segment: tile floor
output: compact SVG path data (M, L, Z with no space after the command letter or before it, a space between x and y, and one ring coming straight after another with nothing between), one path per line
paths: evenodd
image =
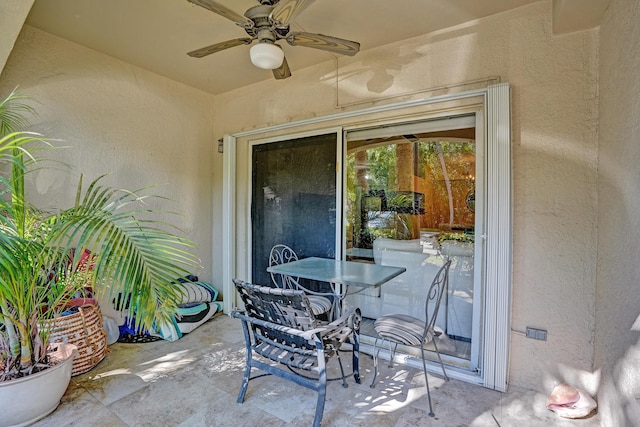
M245 402L241 405L236 403L244 362L244 344L239 321L223 315L211 320L177 342L160 341L143 344L114 344L109 355L90 372L74 377L57 410L34 425L39 427L60 426L300 426L311 425L315 408L316 394L292 383L268 376L250 382ZM429 376L436 416L430 419L422 372L411 368L388 369L383 362L377 388L370 389L372 357L361 355L362 384L357 385L350 376L348 388L343 389L338 381L329 382L322 426L500 426L534 427L539 426L571 426L590 427L599 425L597 414L585 420L569 420L558 417L544 407L546 395L513 387L505 394L455 380L445 381L437 376ZM351 357L343 357L346 363Z

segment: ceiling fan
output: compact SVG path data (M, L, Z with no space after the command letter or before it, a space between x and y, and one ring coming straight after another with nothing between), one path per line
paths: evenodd
M191 57L199 58L233 47L241 45L250 45L255 39L259 43L251 47L250 54L252 63L258 67L273 70L275 79L284 79L292 75L282 49L276 42L282 39L286 40L289 45L308 47L351 56L356 55L361 45L357 42L320 34L292 31L288 23L315 0L258 0L260 5L249 8L242 16L214 0L187 0L232 21L244 29L250 37L232 39L201 48L187 53Z

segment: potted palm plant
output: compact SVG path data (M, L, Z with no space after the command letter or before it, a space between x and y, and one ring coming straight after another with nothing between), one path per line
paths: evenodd
M127 295L126 303L135 316L135 326L144 329L173 320L182 290L174 278L184 276L198 266L198 260L189 253L192 243L180 236L167 224L156 219L158 212L140 204L149 196L145 191L124 191L101 185L100 177L84 188L80 176L75 204L52 212L41 211L29 203L25 189L25 175L43 162L42 151L53 148L50 142L36 134L24 131L27 116L34 112L20 93L14 91L0 103L0 425L19 425L32 422L45 416L56 408L69 383L71 368L64 367L63 359L73 352L62 345L49 343L49 330L42 326L60 314L83 281L69 279L80 274L92 283L94 292ZM31 378L47 377L56 371L59 375L25 392L23 388ZM92 255L92 268L87 271L80 259L88 250ZM44 398L34 393L54 391L47 403ZM19 408L22 399L26 404L24 408Z

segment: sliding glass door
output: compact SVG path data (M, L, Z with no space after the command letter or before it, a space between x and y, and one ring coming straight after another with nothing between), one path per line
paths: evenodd
M348 302L360 308L364 318L363 335L375 335L370 325L379 316L392 313L403 313L422 318L427 287L441 265L448 259L452 260L448 289L439 312L437 325L441 332L438 345L450 363L473 371L478 365L479 327L481 284L482 246L474 237L482 234L481 201L476 202L475 195L482 181L480 144L476 144L476 115L471 114L450 118L372 127L345 132L344 197L338 196L340 179L338 135L333 133L257 143L251 146L251 265L253 283L268 284L272 281L266 270L271 248L277 244L287 244L302 258L313 256L336 258L336 248L342 247L344 258L348 260L406 267L406 272L375 290L367 290L348 297ZM328 291L326 283L307 283L311 288ZM340 228L340 212L344 219Z
M360 308L365 318L363 330L367 334L367 324L383 314L402 313L424 319L424 303L428 286L439 268L448 259L452 259L447 294L442 301L436 325L441 331L438 347L460 366L473 369L477 366L478 329L473 320L479 318L480 304L474 301L481 288L479 272L482 264L482 246L474 237L482 234L482 222L476 212L476 187L482 176L477 160L476 127L475 114L452 118L374 127L346 133L346 187L344 240L346 258L350 260L406 267L408 271L374 291L366 291L349 297L349 301Z
M483 192L483 144L478 142L476 113L459 116L375 126L353 130L294 138L262 141L251 145L251 269L253 282L268 285L272 281L267 271L270 249L277 244L289 245L301 258L313 256L328 258L341 257L348 260L406 267L406 272L376 289L363 291L347 297L347 302L360 308L364 318L362 331L364 336L374 336L372 321L385 314L403 313L423 319L426 290L439 268L448 260L452 261L447 292L442 302L436 324L440 331L437 344L448 363L476 373L479 368L484 256L483 240L475 237L484 235L483 200L475 195ZM328 284L315 282L306 284L315 290L328 291Z
M410 263L412 257L424 256L425 264L435 265L447 256L455 257L451 283L446 302L446 317L438 320L445 338L456 344L446 362L465 368L452 370L453 377L484 384L488 388L504 391L508 383L512 266L512 208L510 108L510 88L506 82L482 89L344 112L225 136L221 265L225 312L232 310L237 302L231 278L237 277L269 284L266 268L271 245L283 242L299 248L310 247L314 250L302 255L337 256L363 262L376 262L375 249L386 246L379 262ZM385 283L379 292L361 293L357 298L370 298L357 303L373 316L392 306L413 311L418 300L400 292L394 295ZM296 155L297 150L311 141L306 139L313 131L329 140L322 155ZM410 289L409 283L429 283L433 274L415 269L415 278L398 285ZM384 168L401 171L381 185L380 177ZM469 356L458 351L458 345L469 345ZM310 193L314 206L310 209L303 193ZM466 245L466 250L453 251L445 248ZM297 181L301 183L300 196L294 194ZM293 164L298 171L284 172ZM407 363L420 362L409 357ZM417 117L430 117L418 122Z

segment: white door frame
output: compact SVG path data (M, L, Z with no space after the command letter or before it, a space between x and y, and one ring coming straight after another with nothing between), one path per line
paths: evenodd
M481 96L484 100L484 124L486 144L486 233L483 237L486 241L486 268L483 273L485 286L484 303L485 308L482 317L482 368L480 376L485 387L502 391L506 390L508 381L512 269L512 188L511 165L510 98L510 88L507 82L481 89L381 106L309 119L224 136L225 147L223 159L223 225L222 276L225 313L230 312L235 305L235 293L231 280L236 276L236 247L235 243L236 229L236 139L310 125L318 125L332 121L420 106Z

